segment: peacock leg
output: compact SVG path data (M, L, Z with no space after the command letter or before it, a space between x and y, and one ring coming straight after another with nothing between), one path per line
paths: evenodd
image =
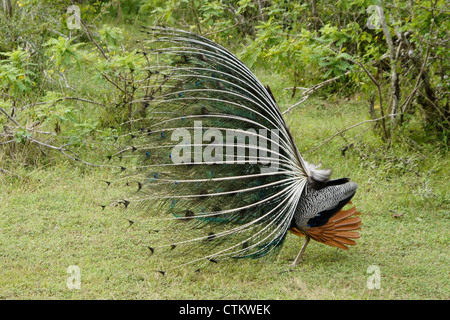
M305 241L298 255L295 260L292 264L293 268L294 267L301 261L302 261L302 258L308 243L309 243L310 239L310 236L307 234L305 234Z

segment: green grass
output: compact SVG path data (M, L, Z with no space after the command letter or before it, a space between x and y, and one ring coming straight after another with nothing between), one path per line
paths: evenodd
M227 262L200 273L178 269L164 277L154 271L160 257L152 256L142 244L142 232L134 225L130 226L125 216L113 211L103 210L97 205L106 201L107 196L103 185L98 182L105 174L92 168L84 168L69 162L57 161L55 165L34 169L16 168L15 172L26 180L0 174L0 299L450 299L448 266L449 262L449 157L431 145L417 141L421 147L414 148L398 143L387 151L375 151L381 144L371 130L364 132L366 125L350 130L314 152L308 152L339 130L366 119L368 110L364 103L355 101L329 101L311 98L287 116L287 121L300 150L307 161L333 168L333 177L350 177L360 185L353 201L362 215L363 227L358 245L346 251L315 243L309 245L302 263L293 271L284 273L300 249L301 240L290 233L279 255L268 260L243 260ZM274 76L268 72L259 72L262 82L270 85L281 106L287 106L295 102L283 88L287 86L281 77L274 81ZM68 276L67 267L75 265L81 268L81 290L69 290L66 284ZM380 289L368 290L367 281L370 276L366 271L370 265L379 266L381 273ZM339 150L348 141L361 134L344 157Z

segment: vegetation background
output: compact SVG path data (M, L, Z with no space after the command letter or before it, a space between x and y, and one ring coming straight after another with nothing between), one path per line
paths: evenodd
M90 1L3 0L0 9L0 299L375 299L449 299L449 115L449 8L446 0L349 1L225 0L130 0ZM163 277L153 269L158 260L140 245L139 234L122 215L102 210L98 204L107 201L101 180L106 172L91 164L107 161L98 142L106 143L118 124L132 117L129 105L147 63L139 51L146 34L141 32L141 26L171 26L201 34L223 45L240 58L264 83L270 86L286 118L301 153L308 161L332 168L334 177L349 176L360 185L354 201L362 216L364 225L358 245L345 252L316 243L309 246L304 262L293 271L285 272L301 246L296 236L289 237L279 256L270 260L232 262L201 274L179 269L175 274ZM77 265L81 271L81 289L69 289L67 267ZM371 266L376 266L380 272L379 287L370 286L375 275ZM75 16L78 7L81 20Z

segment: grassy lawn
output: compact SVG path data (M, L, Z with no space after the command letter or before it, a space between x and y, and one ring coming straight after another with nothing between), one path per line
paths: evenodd
M287 115L287 120L299 148L306 160L333 168L333 177L348 176L358 183L359 187L353 202L362 213L363 227L358 245L345 251L316 243L309 244L303 263L291 272L285 272L301 247L301 240L290 234L279 255L263 261L229 261L199 273L189 269L177 269L164 277L155 271L157 261L165 256L151 256L142 242L142 232L137 225L131 225L123 214L102 209L99 205L107 200L104 183L99 182L105 173L66 162L35 169L18 169L14 171L25 180L0 174L0 299L450 299L449 272L449 160L447 155L424 142L416 141L417 145L399 147L395 144L389 151L376 151L380 144L366 123L339 136L314 152L310 152L324 140L340 130L367 119L367 104L353 100L330 101L311 99ZM293 103L282 80L271 82L273 75L261 71L261 81L270 85L281 106L287 106ZM74 265L81 269L81 289L68 289L67 284L67 268ZM380 269L380 289L368 289L367 282L371 275L367 271L372 264ZM339 149L354 139L354 143L343 156Z

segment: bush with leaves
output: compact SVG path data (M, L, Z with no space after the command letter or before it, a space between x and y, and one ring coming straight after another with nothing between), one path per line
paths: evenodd
M32 71L35 65L34 63L30 62L30 54L20 48L11 52L0 52L0 55L4 56L5 60L0 60L0 85L3 89L2 91L10 97L14 97L21 98L27 93L31 92L33 85L35 85L34 79L36 78L36 74Z

